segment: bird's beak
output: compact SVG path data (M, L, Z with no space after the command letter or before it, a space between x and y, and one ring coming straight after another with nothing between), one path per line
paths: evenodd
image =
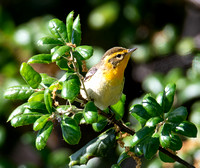
M133 49L128 49L128 53L132 53L138 48L131 48Z

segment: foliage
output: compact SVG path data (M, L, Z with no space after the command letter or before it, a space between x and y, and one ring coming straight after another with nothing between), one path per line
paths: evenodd
M48 45L51 50L50 54L38 54L29 59L27 63L23 62L20 68L20 73L28 85L13 86L7 89L4 94L5 98L13 100L18 99L28 101L15 109L10 115L8 119L13 127L17 127L25 125L33 124L33 130L38 132L35 142L35 145L38 150L44 149L52 131L56 120L60 124L63 138L68 144L73 145L78 144L82 136L80 126L82 124L92 124L94 131L98 132L103 130L108 123L106 115L113 115L115 116L112 122L119 122L125 125L126 129L130 129L121 121L124 115L124 104L126 98L124 94L116 105L110 106L111 110L108 109L100 114L92 101L86 102L77 98L81 89L83 89L83 75L85 71L85 60L89 59L93 54L93 47L81 44L81 27L79 15L74 19L74 13L73 11L66 17L66 25L60 19L53 19L49 21L49 28L51 35L40 39L38 44L43 46ZM156 99L149 94L143 97L142 104L133 105L130 109L131 115L138 120L142 127L129 140L130 146L130 150L126 151L124 150L121 155L117 164L113 165L115 167L120 167L120 163L129 156L129 152L133 152L139 155L144 154L145 159L151 159L157 152L160 146L166 149L170 149L177 152L182 146L182 141L179 135L190 137L196 137L197 133L197 129L194 124L186 120L188 113L185 107L182 106L175 109L171 110L174 99L176 88L175 84L168 84L163 91L158 94ZM114 148L117 142L123 141L118 138L122 130L121 131L110 128L91 141L75 153L71 155L69 165L85 164L93 157L106 157L108 151ZM35 63L55 63L60 69L65 71L65 74L58 79L45 74L36 72L31 65ZM174 158L167 159L161 151L159 155L162 161L171 162ZM61 99L65 102L62 104L57 100Z

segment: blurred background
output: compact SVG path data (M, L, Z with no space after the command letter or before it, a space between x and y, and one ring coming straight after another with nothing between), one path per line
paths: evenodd
M188 119L200 129L200 54L199 50L200 46L200 0L103 0L79 0L75 1L53 0L0 0L0 168L37 168L41 167L54 168L58 168L67 167L68 156L99 134L94 132L90 126L85 126L81 127L83 136L79 145L71 146L67 145L62 138L59 126L54 129L52 134L45 149L41 151L37 151L34 145L36 133L32 131L32 126L26 126L15 128L11 127L6 121L10 113L18 106L24 102L20 101L8 101L3 98L3 91L8 87L25 83L19 73L19 68L22 62L27 60L32 56L39 53L49 53L49 48L38 46L37 41L42 37L49 34L48 25L49 20L56 17L65 22L66 17L69 12L74 10L75 15L80 14L82 30L82 44L94 46L94 56L87 63L88 68L97 63L105 51L110 48L116 46L120 46L129 48L134 47L139 48L134 53L128 65L125 75L126 79L124 92L127 96L126 107L126 112L132 103L140 103L145 93L149 92L155 95L163 89L168 82L175 82L177 86L177 93L175 99L174 107L181 106L186 106L189 112ZM200 166L200 142L199 135L197 139L184 140L183 147L179 153L182 158L186 160L194 163L196 167ZM107 159L95 158L89 161L88 165L83 167L93 168L100 167L110 167L112 161L116 162L117 152ZM51 76L59 77L61 73L54 64L45 65L33 65L35 70L49 74ZM164 164L157 157L150 161L143 160L143 168L173 167L171 164ZM124 121L130 121L135 129L139 128L137 122L129 119L129 115L125 115ZM133 167L133 160L122 163L122 167L126 168ZM175 164L174 167L182 168L181 165Z

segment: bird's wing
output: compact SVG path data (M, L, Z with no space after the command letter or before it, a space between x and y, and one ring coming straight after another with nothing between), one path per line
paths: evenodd
M97 63L97 65L92 67L87 73L84 80L85 81L91 80L90 79L97 71L99 66Z

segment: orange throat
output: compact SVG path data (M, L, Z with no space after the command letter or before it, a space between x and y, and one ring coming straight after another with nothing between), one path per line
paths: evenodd
M116 68L112 68L114 67L110 64L108 64L106 70L105 68L103 75L104 73L104 77L107 79L105 80L118 81L123 81L124 79L124 72L127 65L128 61L130 57L128 57L124 59L123 62L121 62Z

